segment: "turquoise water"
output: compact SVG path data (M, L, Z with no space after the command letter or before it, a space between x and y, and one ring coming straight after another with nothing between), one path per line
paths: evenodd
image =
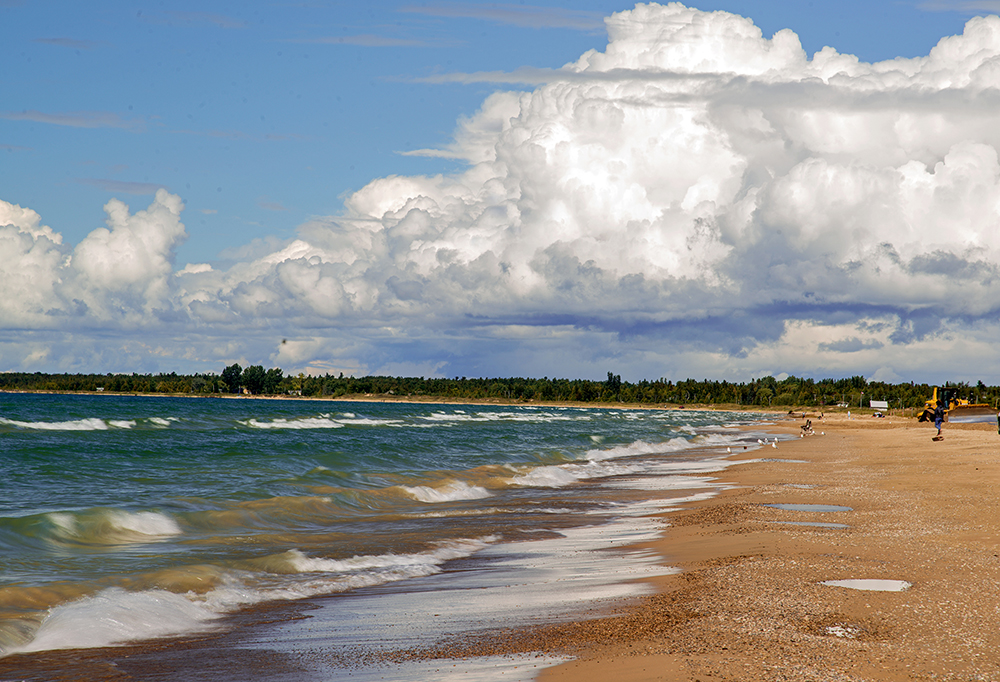
M756 442L756 436L732 428L755 419L743 414L712 412L274 400L0 394L0 651L4 654L135 641L225 626L225 616L258 604L381 589L400 596L432 575L439 587L460 582L455 562L499 562L546 539L572 537L635 515L653 490L673 489L675 498L708 488L725 447ZM617 533L621 539L657 530L644 521Z

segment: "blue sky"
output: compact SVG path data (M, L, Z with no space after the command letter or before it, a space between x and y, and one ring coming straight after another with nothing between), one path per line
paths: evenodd
M335 214L341 209L342 197L376 177L452 171L456 163L399 154L409 150L442 146L449 141L459 116L473 114L496 85L426 83L427 77L454 72L513 71L521 67L557 68L608 41L602 18L632 5L614 2L456 3L445 2L103 3L46 2L0 3L4 25L14 28L0 46L5 96L0 101L1 199L39 211L45 222L74 242L105 222L102 206L113 197L138 206L162 186L184 198L189 239L178 249L178 263L213 260L225 249L268 237L288 238L310 216ZM934 11L917 2L744 2L701 2L699 10L722 9L752 18L767 36L785 27L797 31L808 54L830 45L868 61L926 54L941 37L959 32L975 9Z
M33 239L42 225L59 237L46 267L82 267L87 249L77 247L106 224L108 201L128 204L128 217L152 207L161 188L184 204L177 225L153 222L156 237L134 237L152 250L136 260L135 249L97 235L113 253L92 264L93 272L117 271L115 258L132 259L117 278L74 280L92 299L61 290L71 278L20 260L3 294L18 301L20 291L51 292L0 322L0 370L87 371L205 371L228 362L279 364L289 370L465 375L550 374L599 377L611 368L633 378L712 373L738 379L764 372L854 374L909 378L911 373L972 372L972 368L907 365L922 343L957 349L997 321L992 308L969 302L948 324L923 322L948 316L940 299L903 300L842 290L837 276L819 283L810 300L749 299L760 283L744 282L737 288L749 298L738 311L719 304L733 298L711 283L659 261L657 275L626 253L612 263L583 255L588 230L537 246L548 260L496 299L475 288L445 288L416 306L412 302L443 281L420 259L389 272L385 255L363 275L372 291L358 285L336 289L346 302L325 309L284 280L278 287L251 263L317 262L331 270L314 281L345 283L360 255L322 240L343 232L364 196L379 195L363 206L403 210L387 185L368 184L384 178L459 178L468 190L470 162L458 137L494 93L543 92L567 64L609 47L604 18L634 6L610 2L447 2L99 3L0 0L0 19L7 30L0 49L0 200L35 213ZM748 2L702 2L698 10L721 10L753 20L766 44L781 28L794 31L808 60L825 45L869 63L926 56L943 37L961 34L968 20L1000 11L999 2ZM971 239L964 250L912 252L896 244L910 275L964 267L992 292L993 246ZM611 279L597 286L594 310L531 290L536 275L550 283L545 291L586 290L586 271L556 273L552 250L561 246ZM902 169L909 157L933 168L934 145L914 145L876 159L853 148L831 154L813 141L795 169L813 157L845 165L847 154L875 169ZM808 336L824 359L787 356L796 329L820 325L831 333ZM752 184L744 168L743 189L692 220L724 222ZM731 319L748 310L766 311L784 326L764 332L755 321L734 332ZM648 288L634 295L634 311L617 299L640 274ZM211 283L176 285L186 267L202 279L219 272ZM844 256L837 267L841 276L868 256ZM126 274L130 267L161 272L157 282ZM469 256L495 255L502 271L509 264L496 245ZM438 264L463 241L458 237L436 251ZM118 236L142 232L123 218ZM988 106L971 128L991 126ZM723 226L718 248L736 248ZM254 287L253 306L233 297ZM423 234L407 242L414 252L429 239ZM231 328L245 341L220 343ZM991 146L986 133L965 140ZM449 231L472 225L448 218ZM627 233L638 218L630 215L620 228ZM379 216L388 231L398 218ZM656 243L670 242L665 226ZM216 305L212 315L195 308ZM441 315L439 329L426 322Z

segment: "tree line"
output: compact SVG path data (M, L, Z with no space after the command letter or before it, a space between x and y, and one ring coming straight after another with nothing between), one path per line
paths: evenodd
M932 384L870 382L862 376L817 380L792 376L780 380L770 375L744 382L688 379L676 382L664 379L629 382L610 372L604 381L552 378L436 378L379 376L287 375L279 368L264 369L262 365L243 367L233 363L217 374L82 374L0 373L0 390L182 394L234 394L305 396L334 398L358 395L518 401L571 401L587 403L617 403L692 405L725 405L753 407L866 407L870 400L887 400L891 408L917 408L931 397ZM977 383L964 382L944 384L960 388L959 396L996 407L1000 402L1000 387Z

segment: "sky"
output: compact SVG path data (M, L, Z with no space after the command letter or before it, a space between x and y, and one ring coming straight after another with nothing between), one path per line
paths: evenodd
M218 372L233 361L313 374L603 378L610 370L627 380L705 378L741 381L767 374L824 378L861 374L876 381L1000 381L1000 1L902 0L828 3L721 0L688 6L591 1L459 2L67 2L0 0L0 286L0 371L85 372Z

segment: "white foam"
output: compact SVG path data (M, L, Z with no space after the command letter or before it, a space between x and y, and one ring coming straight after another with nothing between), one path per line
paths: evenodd
M473 486L461 481L454 481L446 485L436 488L428 486L400 486L404 491L412 497L422 502L431 503L449 502L460 500L482 499L492 495L486 488L479 486Z
M489 536L484 538L444 542L425 552L398 555L392 554L354 557L342 560L309 557L299 550L291 550L276 558L284 573L313 574L291 581L259 580L259 575L244 572L225 576L221 585L204 594L178 594L159 589L132 592L116 587L50 609L32 639L25 644L0 650L0 655L56 649L101 647L125 642L178 635L210 629L217 618L246 605L282 599L296 599L340 592L439 573L444 562L468 556L496 542L497 538Z
M276 418L270 421L262 421L255 419L243 420L242 423L253 428L268 429L339 429L349 425L354 426L396 426L404 423L400 420L358 418L352 413L343 413L339 419L329 414L321 414L315 417L305 417L293 419Z
M310 557L298 550L290 550L282 556L295 571L302 573L316 573L352 574L361 580L360 584L371 585L413 577L430 575L439 571L440 565L447 561L468 556L486 547L497 540L493 536L480 539L459 540L441 543L433 549L424 552L405 554L364 555L343 559L334 559Z
M260 421L256 419L251 419L240 422L250 427L262 429L337 429L345 427L342 423L328 417L310 417L291 420L280 418L269 421Z
M160 512L132 512L117 510L98 510L78 513L58 512L48 513L47 517L54 526L55 539L99 545L112 545L153 542L182 534L182 530L173 518Z
M658 476L630 478L610 482L609 486L621 489L644 490L667 490L713 488L720 487L714 478L673 475L667 476Z
M136 422L133 420L108 420L108 425L112 427L126 429L130 429L136 426Z
M53 649L101 647L132 640L169 636L207 629L211 621L221 615L204 602L194 601L186 596L160 590L129 592L119 588L109 588L96 595L54 607L49 612L31 641L2 653L33 652Z
M639 440L627 445L621 445L606 449L593 449L586 452L586 457L591 460L602 460L656 454L672 453L698 447L720 447L735 443L739 440L740 436L736 434L706 433L698 433L687 427L679 427L681 431L696 434L689 438L681 437L675 437L663 442L653 443Z
M90 418L78 420L59 422L27 422L9 419L0 417L0 424L4 424L20 428L40 430L65 431L83 431L106 430L110 427L104 420L97 418Z
M510 483L514 485L529 487L547 487L552 488L563 487L582 480L635 473L640 468L631 466L597 461L598 462L572 463L536 467L511 478Z
M662 520L642 516L615 519L612 523L561 530L559 536L485 548L480 555L487 561L478 570L450 572L445 580L427 583L424 589L394 594L390 601L377 594L356 595L346 610L331 604L327 615L320 611L308 625L295 621L278 626L272 640L280 651L283 641L296 648L305 645L349 647L430 643L447 634L465 630L493 629L537 622L578 612L584 614L615 602L653 591L643 579L675 573L679 570L662 565L658 554L649 550L633 550L626 547L656 538L663 529ZM493 676L469 679L499 679ZM327 678L340 679L335 673Z
M52 512L47 515L48 519L56 526L58 534L67 535L76 535L78 532L78 526L76 518L73 514L64 512Z
M850 589L870 591L903 591L912 586L909 582L898 580L864 579L850 579L848 580L835 580L823 581L821 584L829 586L841 587Z
M511 479L513 485L540 487L563 487L582 480L644 472L650 472L669 475L698 474L720 471L734 463L720 458L688 461L664 461L651 464L647 462L642 466L613 462L620 458L659 454L675 453L689 448L707 445L705 436L699 436L691 440L678 437L662 443L649 443L641 440L607 449L594 449L586 452L587 461L537 467L527 471L511 466L519 474ZM657 483L648 485L638 482L621 485L646 488L652 485L666 485L665 481L658 479ZM718 445L713 441L732 442L732 438L716 437L711 439L713 445Z
M174 536L182 534L180 527L172 517L159 512L128 512L116 511L109 514L109 521L116 528L152 538Z
M478 412L470 415L462 410L449 413L443 412L435 412L429 415L421 416L422 420L445 424L463 422L491 422L510 421L528 423L546 423L570 421L590 421L593 417L587 413L573 414L560 414L549 411L515 411L493 412Z
M362 426L397 426L405 424L402 420L388 419L357 418L353 415L344 414L344 418L338 422L343 425Z

